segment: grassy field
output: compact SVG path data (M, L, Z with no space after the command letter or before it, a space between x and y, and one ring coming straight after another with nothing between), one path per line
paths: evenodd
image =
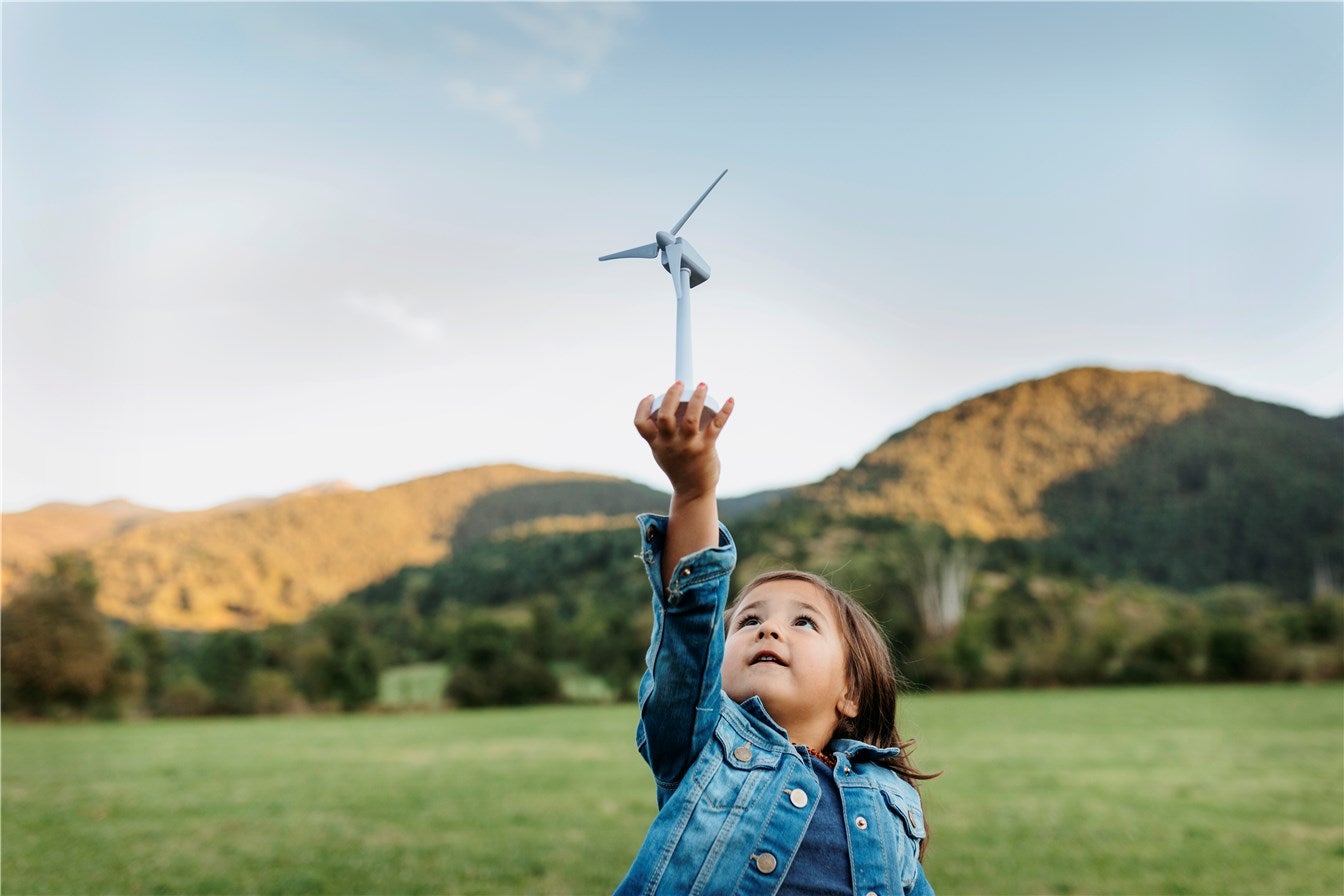
M633 706L347 716L3 726L3 892L8 894L605 893L621 878L653 813L653 787L633 747ZM959 893L1126 894L1344 894L1344 686L1221 687L954 694L908 698L902 733L919 738L918 763L946 774L923 787L933 840L925 867L940 896Z

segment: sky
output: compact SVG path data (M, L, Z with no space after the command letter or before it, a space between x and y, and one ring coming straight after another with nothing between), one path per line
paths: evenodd
M609 3L77 4L3 3L3 510L121 498L168 510L196 509L340 479L366 489L486 463L509 462L663 482L631 422L637 402L673 381L675 301L670 277L651 260L596 261L669 229L721 170L729 172L680 232L712 266L713 277L692 291L695 376L737 407L720 443L723 495L816 482L927 415L989 390L1084 364L1180 373L1239 394L1333 417L1344 405L1344 6L1337 3Z

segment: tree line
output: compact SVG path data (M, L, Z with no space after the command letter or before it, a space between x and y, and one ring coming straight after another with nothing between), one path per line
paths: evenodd
M441 565L408 568L319 611L302 624L206 633L171 632L107 621L96 610L97 579L87 556L55 555L48 571L14 594L0 618L1 705L6 712L35 716L82 714L98 716L235 714L364 709L375 703L383 670L413 663L444 663L451 671L442 698L456 706L513 705L563 699L563 675L576 672L602 681L614 699L633 699L651 627L649 588L631 528L474 541ZM1132 579L1109 579L1044 545L1006 540L988 543L952 537L936 526L838 514L799 500L733 523L740 554L733 590L762 570L789 565L822 573L866 604L882 624L905 674L915 686L937 689L1201 681L1299 680L1344 677L1344 596L1329 590L1309 598L1262 583L1229 583L1191 590Z

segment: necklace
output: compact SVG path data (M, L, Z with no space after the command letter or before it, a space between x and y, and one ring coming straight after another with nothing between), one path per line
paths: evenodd
M830 756L804 745L808 753L812 756L817 758L830 768L833 769L836 767L836 760L834 756Z

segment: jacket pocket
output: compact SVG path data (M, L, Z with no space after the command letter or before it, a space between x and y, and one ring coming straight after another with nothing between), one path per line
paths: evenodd
M926 836L926 831L922 809L917 795L910 795L887 789L882 787L882 793L888 807L899 819L904 829L906 836L915 841L922 841Z
M772 779L780 761L780 754L760 747L737 734L730 726L720 725L715 731L715 737L711 748L716 754L710 777L706 782L701 798L709 805L719 809L749 805L759 789Z
M893 817L894 833L900 835L893 845L896 850L896 870L904 891L908 893L917 879L919 864L919 845L926 835L922 809L913 788L909 794L882 788L882 795Z

